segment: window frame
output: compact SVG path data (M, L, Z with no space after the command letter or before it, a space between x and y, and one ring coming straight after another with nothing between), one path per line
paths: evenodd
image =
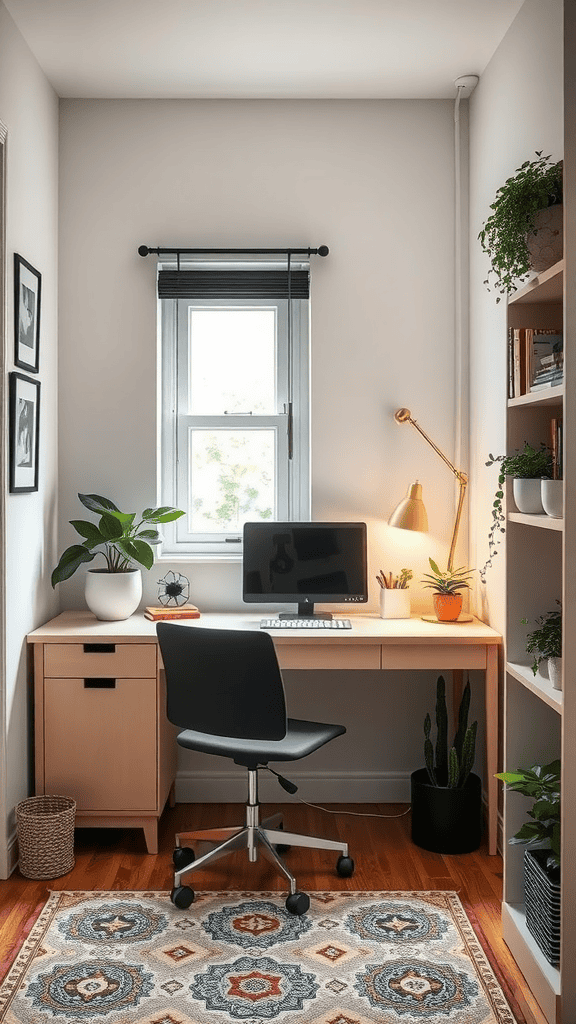
M279 521L306 520L310 518L310 402L309 299L291 299L291 357L289 353L287 299L195 299L158 299L159 313L159 431L158 444L160 503L188 509L190 500L187 450L188 446L187 433L191 426L202 426L246 429L271 426L276 429L277 491L276 517ZM293 458L288 460L287 432L289 415L283 411L273 415L191 417L188 412L188 329L182 329L187 322L189 308L243 308L276 308L277 337L282 358L277 359L276 382L287 374L291 362L292 388L292 416ZM187 515L164 527L160 559L237 560L242 555L242 535L237 533L190 534ZM277 394L277 407L283 396Z

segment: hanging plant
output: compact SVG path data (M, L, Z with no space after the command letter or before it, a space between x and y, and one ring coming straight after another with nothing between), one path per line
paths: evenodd
M491 269L485 282L489 290L491 274L495 276L494 286L499 292L496 302L500 301L501 296L510 294L527 278L531 269L530 254L527 243L527 234L536 232L535 218L538 211L563 202L562 161L552 163L550 156L543 156L541 151L536 151L536 159L524 162L516 171L498 190L490 207L492 211L478 235L482 249L491 259Z
M497 547L501 539L500 534L505 534L505 516L502 503L504 498L504 484L507 476L519 479L528 479L549 478L552 474L552 454L547 445L541 443L540 448L536 448L526 441L522 450L516 450L513 454L506 456L494 456L489 453L489 460L484 464L488 467L500 462L498 481L492 508L492 521L488 535L489 553L488 559L484 565L479 571L481 582L485 585L487 569L492 565L492 559L498 554Z

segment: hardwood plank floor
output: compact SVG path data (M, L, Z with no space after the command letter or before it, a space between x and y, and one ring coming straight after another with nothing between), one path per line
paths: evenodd
M287 830L340 839L348 843L357 868L352 879L341 879L335 874L335 855L321 851L292 848L285 858L301 890L453 890L458 894L471 919L481 929L487 954L498 966L503 986L518 1002L529 1024L541 1024L543 1019L535 1001L500 934L500 905L502 890L502 859L488 856L485 842L475 853L458 856L439 855L421 849L410 842L410 815L383 818L368 815L398 815L407 809L405 805L327 805L338 813L330 814L298 802L261 806L261 818L282 809ZM169 890L172 886L172 854L175 832L243 823L243 805L178 804L165 810L159 825L159 855L147 855L142 830L113 830L77 829L75 839L76 866L64 877L46 882L25 879L17 872L0 884L0 977L4 976L40 910L50 890ZM193 882L196 889L253 890L286 890L285 879L263 858L251 865L243 852L216 861Z

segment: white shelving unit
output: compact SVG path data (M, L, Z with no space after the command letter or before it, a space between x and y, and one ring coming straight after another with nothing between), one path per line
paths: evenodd
M506 566L507 618L505 643L504 762L507 771L564 756L563 745L564 692L552 689L545 670L534 675L525 646L526 635L537 617L556 608L556 600L564 600L564 545L565 521L542 515L528 515L515 511L511 483L507 480ZM562 1017L563 970L549 964L526 928L523 889L523 864L524 846L509 845L508 841L526 819L526 811L531 802L519 794L504 792L504 890L502 920L503 935L550 1024L570 1019ZM560 262L510 297L508 305L508 327L564 328L564 260ZM523 447L525 440L537 446L541 441L550 443L550 418L562 417L565 425L565 387L560 386L507 400L507 453ZM564 907L576 906L575 894L565 889L563 884Z

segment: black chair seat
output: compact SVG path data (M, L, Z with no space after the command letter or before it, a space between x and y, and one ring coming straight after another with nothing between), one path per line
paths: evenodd
M251 766L256 763L263 764L268 762L297 760L306 756L336 737L345 733L345 726L288 719L286 736L281 740L243 739L204 733L193 730L184 730L176 737L179 745L192 750L233 758L236 763L243 766Z

